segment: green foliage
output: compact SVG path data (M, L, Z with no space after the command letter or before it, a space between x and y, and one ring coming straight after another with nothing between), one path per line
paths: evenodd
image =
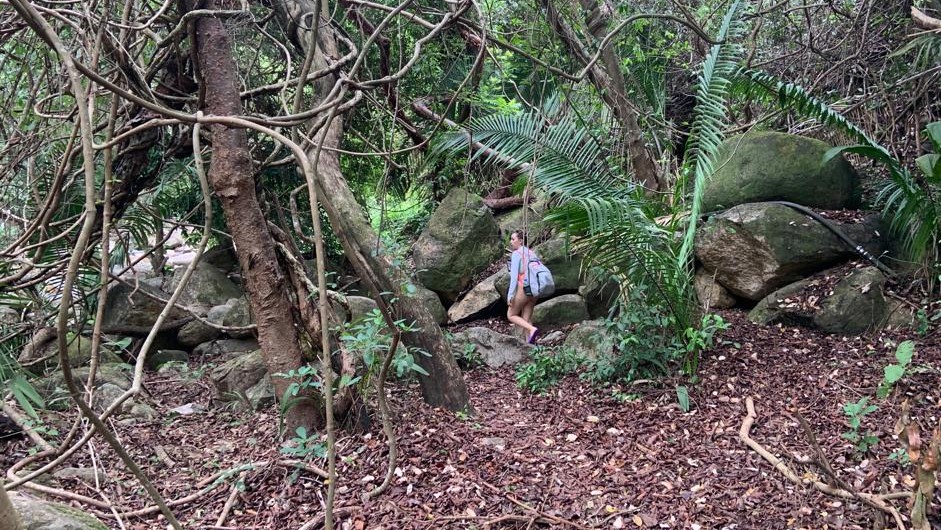
M884 367L884 376L877 390L877 397L882 398L887 397L896 383L904 376L914 354L914 342L908 340L899 344L896 350L895 355L897 363L890 364Z
M346 349L360 353L367 368L370 376L378 374L382 363L391 345L392 336L381 312L376 308L361 318L347 325L341 330L340 339ZM427 352L417 349L408 349L404 344L400 342L392 359L391 366L396 377L401 379L411 376L416 373L427 376L430 374L416 362L414 355L430 356ZM394 323L402 333L415 332L416 328L407 324L400 319Z
M725 102L729 95L733 77L737 72L743 49L739 43L747 28L742 18L746 7L741 1L735 1L730 4L716 38L723 43L713 45L703 64L697 89L695 116L687 146L686 160L676 187L677 192L685 192L687 175L692 177L692 195L688 209L689 213L682 244L678 253L679 265L684 274L690 275L692 249L706 181L713 173L718 146L722 142L727 121Z
M285 455L306 460L317 458L324 458L327 453L326 445L321 441L321 437L315 433L308 433L306 427L300 426L296 428L295 435L288 442L288 443L280 448L280 452Z
M535 394L543 394L567 375L575 372L583 364L583 359L575 350L563 348L557 350L537 347L532 350L531 361L517 367L515 376L518 386L523 389Z
M46 407L45 402L29 381L27 374L16 361L16 357L21 350L26 341L22 336L16 333L12 326L0 326L0 334L4 339L0 344L0 391L4 394L10 392L20 407L33 419L38 419L37 407L41 409Z
M841 437L851 442L858 453L863 454L878 443L879 439L873 434L871 430L862 431L862 420L869 414L876 411L877 407L868 403L868 397L864 397L853 403L847 403L843 405L843 411L849 426L849 430L841 434Z
M695 374L698 369L699 357L702 352L711 349L714 344L714 340L716 333L729 328L729 324L725 322L721 316L716 314L707 314L703 316L699 327L690 327L685 330L687 356L685 362L685 371L690 375Z
M678 385L675 390L676 390L677 398L680 409L685 413L690 412L690 403L688 389L685 385Z

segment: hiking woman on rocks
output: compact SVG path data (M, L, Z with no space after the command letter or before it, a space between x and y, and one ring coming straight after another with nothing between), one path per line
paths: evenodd
M508 310L507 317L509 321L527 331L527 343L534 344L539 332L538 328L531 324L536 298L531 294L527 272L527 265L530 260L538 260L537 256L524 244L525 235L521 230L511 232L510 243L513 250L509 267L510 279L507 297Z

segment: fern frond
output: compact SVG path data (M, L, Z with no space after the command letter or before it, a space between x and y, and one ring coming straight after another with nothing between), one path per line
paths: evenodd
M690 260L698 217L700 213L705 182L713 173L717 149L723 138L727 120L725 102L729 94L732 79L738 69L738 62L742 55L742 47L738 43L743 36L747 27L743 20L745 5L739 1L733 1L724 17L716 39L723 43L713 45L703 64L698 83L695 116L687 147L687 161L681 171L680 181L675 188L682 191L687 188L685 180L689 176L693 176L692 195L689 210L689 219L680 249L677 254L678 270L691 277Z

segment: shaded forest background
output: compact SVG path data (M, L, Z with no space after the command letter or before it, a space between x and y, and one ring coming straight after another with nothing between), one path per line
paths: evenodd
M424 351L414 357L424 402L466 415L474 412L466 384L444 333L422 304L409 303L415 289L409 251L437 204L455 187L471 188L495 212L546 200L549 229L570 234L581 251L622 286L621 313L667 314L663 325L684 353L662 360L667 373L695 377L700 345L692 341L716 322L700 312L691 286L693 236L700 216L702 187L714 170L716 148L724 137L752 130L776 130L817 137L845 150L864 174L866 207L883 211L902 247L898 266L910 288L930 300L937 294L941 212L938 120L941 115L941 3L872 1L560 2L403 2L292 0L254 3L221 1L35 3L13 0L0 6L0 184L0 298L14 313L2 326L0 381L27 415L43 405L15 360L41 328L55 328L65 381L81 414L135 471L136 466L68 373L68 334L86 334L96 350L109 334L100 325L108 291L134 259L149 260L156 271L166 267L166 230L179 226L199 253L216 245L234 244L266 364L283 405L283 433L323 433L327 476L336 476L335 426L363 402L375 407L391 440L384 384L396 352ZM369 369L371 386L357 385L344 367L359 360L336 331L341 319L327 297L342 277L354 277L376 301L393 340ZM163 321L134 343L135 383L123 401L140 391L144 360ZM180 525L144 474L134 471L172 526ZM332 506L335 480L326 485L326 506ZM314 258L310 271L294 266Z

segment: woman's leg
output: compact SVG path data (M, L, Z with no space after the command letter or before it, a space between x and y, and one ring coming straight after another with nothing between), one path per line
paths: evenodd
M510 322L522 328L527 331L527 334L531 334L535 329L528 320L521 316L528 304L528 300L533 297L528 297L518 289L514 299L508 308L507 317Z
M522 318L526 320L528 323L532 323L532 317L536 301L535 297L529 296L526 299L526 303L522 309L521 314Z

